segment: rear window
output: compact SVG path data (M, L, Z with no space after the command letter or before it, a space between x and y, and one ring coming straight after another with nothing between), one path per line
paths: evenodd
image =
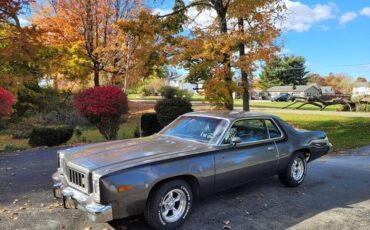
M269 133L271 139L272 138L276 138L281 136L281 133L274 123L270 120L265 120L265 123Z

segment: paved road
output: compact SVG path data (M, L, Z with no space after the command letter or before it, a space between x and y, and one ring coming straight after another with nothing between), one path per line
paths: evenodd
M277 177L273 177L253 182L237 188L197 200L191 216L182 229L206 230L223 229L223 221L229 221L230 229L361 229L366 230L370 229L370 147L349 151L345 155L326 157L309 164L308 175L303 185L297 188L287 188L281 185ZM0 229L84 229L88 227L92 229L149 229L142 216L112 222L108 224L93 224L86 220L84 213L78 210L65 210L52 198L50 174L56 169L56 148L46 148L45 149L31 150L18 153L0 154Z
M277 113L298 114L304 114L325 115L332 115L336 116L353 117L363 117L370 118L370 112L350 112L330 111L308 110L283 109L275 108L261 108L251 107L251 111L267 113ZM210 108L210 104L208 103L204 103L200 101L192 101L192 103L193 107L197 110L209 109ZM133 101L140 102L152 105L154 106L156 102L155 100L131 100ZM235 106L235 110L242 110L242 106ZM261 102L265 102L263 101L255 101L256 103Z

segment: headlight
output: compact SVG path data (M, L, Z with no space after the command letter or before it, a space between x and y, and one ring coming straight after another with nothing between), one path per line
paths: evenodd
M57 153L58 155L58 171L62 173L63 173L65 166L64 159L64 155L59 152Z
M92 196L93 200L94 201L98 203L100 203L100 177L97 176L93 174L93 178L92 182L93 190Z

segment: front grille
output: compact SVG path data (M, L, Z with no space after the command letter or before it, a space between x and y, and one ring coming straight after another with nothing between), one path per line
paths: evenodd
M74 169L69 168L67 174L69 182L75 187L76 187L82 190L87 192L88 190L88 178L86 174Z

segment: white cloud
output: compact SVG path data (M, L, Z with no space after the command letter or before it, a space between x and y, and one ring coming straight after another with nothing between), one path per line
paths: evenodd
M318 4L312 7L304 4L298 1L284 0L288 10L287 20L283 23L282 27L284 31L289 31L304 32L309 30L314 25L323 22L323 21L335 18L336 5L332 3L324 4Z
M165 15L170 13L173 11L170 9L166 9L154 8L156 9L152 9L152 13L155 15Z
M201 12L200 12L195 8L197 7L191 7L187 12L187 16L189 17L189 21L187 27L189 29L194 29L194 27L206 28L212 25L214 22L217 16L217 13L213 10L210 9L204 10Z
M30 21L27 19L23 17L20 17L18 18L21 26L26 26L30 24Z
M318 4L311 7L302 3L298 1L284 0L288 10L288 15L286 20L279 26L285 31L289 31L304 32L309 30L313 26L317 24L321 25L323 21L335 18L335 12L337 8L335 4L331 3L325 4ZM209 26L214 22L217 15L214 10L203 10L200 14L196 7L191 7L193 8L188 9L187 14L190 19L187 28L190 29L194 29L194 27L198 27L205 28ZM159 8L153 10L154 13L162 15L171 12L171 9L157 9Z
M339 24L341 24L342 25L347 23L348 22L353 20L358 16L357 13L353 12L347 12L343 14L342 14L339 20Z
M361 15L370 17L370 7L364 7L360 12Z

